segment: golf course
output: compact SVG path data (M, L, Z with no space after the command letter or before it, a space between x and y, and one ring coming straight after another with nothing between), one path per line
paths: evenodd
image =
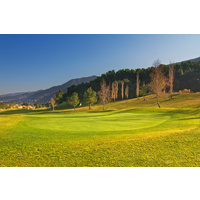
M186 94L180 94L176 93L171 97L160 99L161 108L158 108L155 95L148 95L145 102L142 97L114 102L106 103L106 110L103 112L103 106L99 104L94 105L90 111L87 107L80 107L75 109L64 109L60 110L42 109L31 110L19 109L0 111L0 166L5 167L104 167L180 167L178 166L187 167L189 166L200 167L200 93Z

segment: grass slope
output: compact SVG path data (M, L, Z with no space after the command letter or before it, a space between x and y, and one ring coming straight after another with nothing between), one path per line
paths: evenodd
M79 108L75 111L71 110L58 110L53 112L48 110L37 110L33 111L19 110L12 110L0 112L0 166L200 166L200 93L194 94L178 94L174 95L173 99L161 99L161 109L157 108L155 96L148 96L147 101L143 101L143 98L113 102L106 105L107 112L103 112L101 105L94 106L90 112L87 107Z

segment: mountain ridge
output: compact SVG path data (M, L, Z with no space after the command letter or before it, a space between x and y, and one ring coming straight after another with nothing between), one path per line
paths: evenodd
M53 86L49 88L43 90L39 90L31 92L22 92L12 93L0 95L0 102L3 101L6 103L16 102L17 103L27 102L30 103L43 103L49 101L52 96L58 91L61 90L64 92L66 92L68 87L72 86L73 85L77 85L83 83L89 82L98 77L94 75L93 76L78 78L72 79L68 81L63 84L57 86Z
M187 60L179 62L173 63L176 64L180 64L186 62L190 62L188 61L193 62L199 62L200 61L200 57L198 57L196 58Z

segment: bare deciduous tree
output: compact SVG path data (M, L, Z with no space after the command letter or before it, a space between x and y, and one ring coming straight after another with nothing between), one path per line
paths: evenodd
M98 93L99 98L101 103L103 103L103 110L105 110L105 104L111 100L111 96L110 85L107 85L104 79L103 78L101 85L101 89Z
M169 68L169 79L170 93L171 95L173 93L173 89L174 77L174 65L170 63Z
M115 92L115 82L112 82L111 96L114 101L115 101L116 97Z
M115 99L118 99L118 81L115 81Z
M114 101L118 98L118 81L114 81L112 84L112 97Z
M125 87L125 96L127 100L129 96L129 85L130 81L128 79L124 79Z
M121 84L121 95L123 101L124 95L124 80L122 80L118 82Z
M139 87L140 83L139 76L139 72L137 72L136 79L136 93L137 99L139 96Z
M128 100L129 92L129 87L130 86L126 85L125 90L125 96Z
M150 73L150 77L151 81L149 85L152 92L156 94L158 107L160 108L159 100L158 97L160 97L163 93L164 89L165 90L167 83L167 79L164 74L163 69L163 67L161 65L159 60L156 60L153 64L154 67L151 74Z

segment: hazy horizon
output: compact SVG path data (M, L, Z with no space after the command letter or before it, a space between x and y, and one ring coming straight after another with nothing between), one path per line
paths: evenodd
M23 91L13 92L1 94L0 95L1 96L12 94L15 94L20 93L18 94L22 93L26 93L31 92L29 93L34 92L41 91L54 87L59 86L65 84L65 83L70 81L71 80L84 78L88 78L86 77L77 77L79 78L75 78L68 80L65 82L58 85L49 86L48 88L39 89L30 91ZM97 76L95 75L90 75L92 76L88 76L88 77Z

